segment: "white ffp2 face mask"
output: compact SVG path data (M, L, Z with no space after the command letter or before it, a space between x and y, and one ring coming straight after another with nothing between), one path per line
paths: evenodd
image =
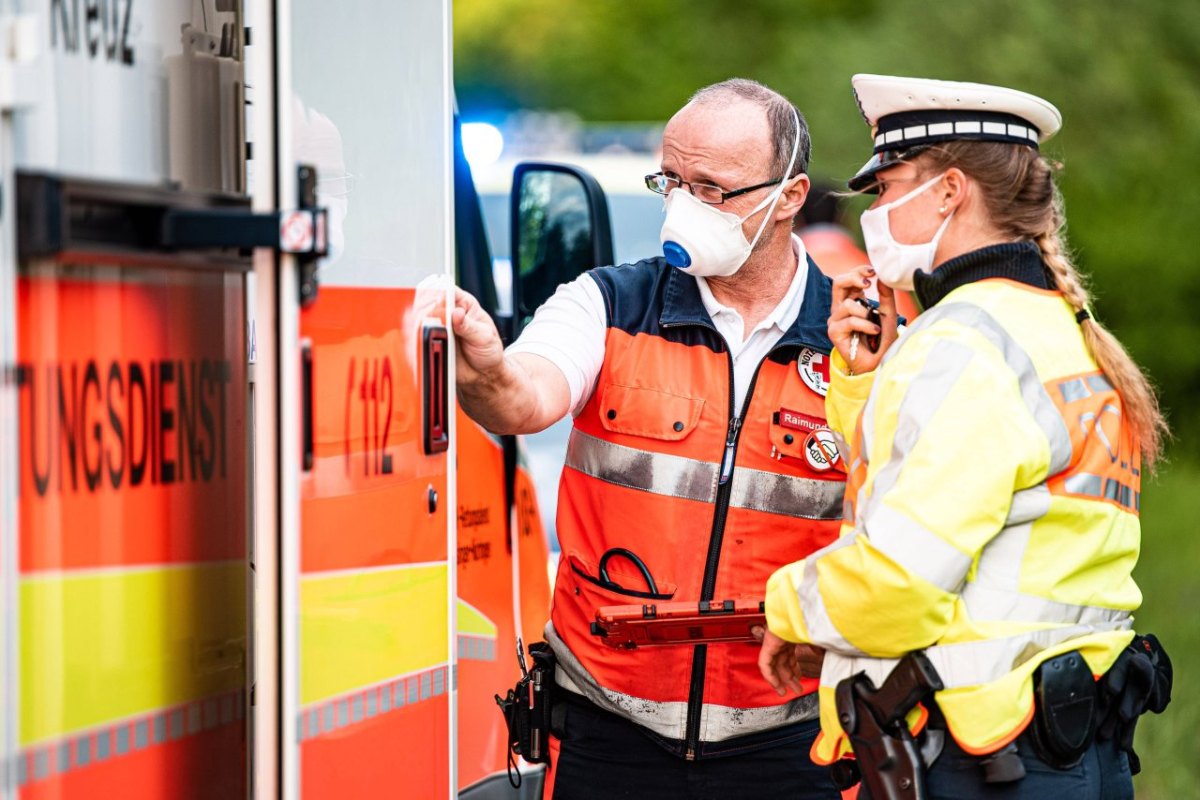
M798 114L795 119L796 131L792 154L782 179L773 192L745 216L740 217L698 200L682 187L672 190L665 200L666 215L660 237L667 263L688 274L705 277L727 277L737 272L746 261L762 234L786 185L791 181L790 175L798 154L800 124ZM743 222L764 208L768 208L752 241L748 242L742 229Z
M889 222L889 211L902 205L921 194L939 181L944 175L938 175L895 201L864 211L860 219L864 243L870 260L880 280L891 288L909 291L914 289L913 276L918 271L931 272L938 243L953 216L953 212L945 219L931 240L922 244L905 244L897 242L892 235Z

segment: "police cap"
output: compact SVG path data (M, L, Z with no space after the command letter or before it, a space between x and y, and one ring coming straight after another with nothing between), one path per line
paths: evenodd
M867 74L857 74L852 79L854 94L863 117L872 128L874 140L873 157L847 182L854 191L870 190L876 172L912 158L936 143L955 140L993 141L1020 144L1035 148L1059 130L1062 120L1056 107L1042 98L1009 88L973 83Z

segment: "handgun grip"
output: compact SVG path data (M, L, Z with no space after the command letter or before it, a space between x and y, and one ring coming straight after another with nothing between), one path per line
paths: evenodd
M931 693L942 690L944 686L932 663L922 651L914 651L904 656L869 700L876 713L882 727L889 728L902 723L908 712Z

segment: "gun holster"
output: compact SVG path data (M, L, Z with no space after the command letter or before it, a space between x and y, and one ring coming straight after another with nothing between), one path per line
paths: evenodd
M505 696L495 695L495 700L505 719L508 731L509 765L509 778L515 789L520 786L520 775L515 769L515 756L520 756L530 763L549 763L549 739L554 700L556 658L548 643L538 641L528 647L533 665L526 672L523 654L518 650L522 675L513 688L508 690Z
M836 688L836 706L840 723L852 742L858 770L844 769L835 771L835 776L844 782L855 777L858 771L873 800L919 800L925 796L925 766L906 721L907 714L920 702L944 687L929 659L919 651L905 655L877 690L866 673L859 673L840 682Z
M1098 721L1096 687L1091 669L1078 651L1071 651L1042 662L1034 673L1035 714L1030 728L1035 752L1039 759L1057 769L1070 769L1078 764L1093 742Z

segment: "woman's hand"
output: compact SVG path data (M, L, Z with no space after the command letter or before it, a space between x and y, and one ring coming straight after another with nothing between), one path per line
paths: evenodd
M755 626L751 631L762 643L758 662L761 674L781 697L790 689L798 694L803 694L800 678L819 678L825 650L813 645L789 643L764 628Z
M897 337L898 318L894 290L878 281L880 326L867 321L868 309L857 300L865 298L865 293L875 275L874 269L869 266L862 266L833 278L831 313L828 324L828 334L840 354L855 374L870 372L877 367L884 354ZM871 352L866 345L867 335L881 335L880 346L877 352ZM852 348L852 338L857 333L858 345Z

